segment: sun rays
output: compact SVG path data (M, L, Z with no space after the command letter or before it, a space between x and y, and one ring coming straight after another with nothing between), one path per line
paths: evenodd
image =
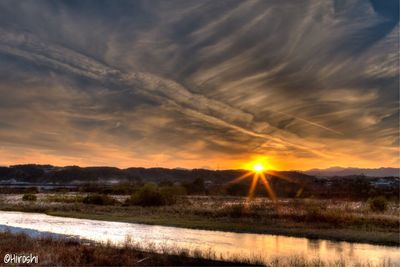
M262 184L266 192L271 200L274 201L276 200L276 195L273 190L270 184L268 177L271 171L267 168L268 164L259 160L257 161L246 164L248 172L233 180L228 183L238 183L246 179L251 179L250 187L247 195L247 199L249 200L253 199L256 189L258 184Z
M268 176L268 171L263 168L258 168L251 171L232 181L232 183L237 183L247 178L251 178L251 183L247 196L248 200L249 200L253 199L254 195L256 189L258 184L261 182L261 183L265 189L270 199L274 201L276 200L276 196L272 189L272 188L269 181L266 176L267 174Z
M272 166L271 165L266 158L259 158L247 163L243 165L247 172L240 176L229 182L229 184L234 184L239 183L246 179L250 179L250 184L247 196L248 201L252 200L256 192L257 186L260 185L264 188L266 193L271 200L275 202L277 200L277 196L274 191L272 187L271 182L272 177L284 180L291 183L299 183L292 179L283 172L279 172L271 170Z

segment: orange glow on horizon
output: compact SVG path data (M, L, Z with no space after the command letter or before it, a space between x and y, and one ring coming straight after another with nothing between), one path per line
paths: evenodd
M254 157L246 163L241 165L242 169L245 169L251 171L260 173L266 171L276 169L274 165L271 163L271 159L265 156L256 156Z
M125 149L105 144L101 146L94 144L86 144L82 153L78 154L67 154L69 155L58 154L54 151L23 148L14 148L0 147L0 157L2 160L0 165L5 166L20 164L49 164L57 166L68 166L75 165L83 167L94 166L109 166L121 168L138 167L152 168L152 167L175 168L184 168L188 169L199 168L214 170L226 170L241 169L250 171L254 171L255 165L261 164L265 171L272 173L273 171L308 170L314 168L318 168L323 169L335 166L348 167L369 168L390 167L400 168L400 161L396 158L391 161L383 162L376 161L372 159L368 160L361 160L356 155L336 157L332 159L326 159L320 158L316 159L310 158L305 159L294 155L285 155L285 156L273 154L267 156L263 155L232 155L210 154L206 156L199 154L183 152L176 152L173 158L166 153L155 153L148 155L141 155L140 157Z

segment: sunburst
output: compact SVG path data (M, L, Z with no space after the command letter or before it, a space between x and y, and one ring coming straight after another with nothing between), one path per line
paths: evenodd
M229 182L230 183L237 183L245 179L251 179L251 182L249 190L247 196L248 200L251 200L253 198L256 188L260 181L264 187L269 197L274 201L276 200L276 196L272 189L267 177L268 177L269 171L266 166L266 165L261 162L256 162L249 165L251 166L251 167L249 171L241 176Z
M270 183L271 177L280 179L285 180L291 183L298 183L297 181L292 179L283 173L272 170L273 167L269 163L266 158L259 157L255 160L247 163L243 165L245 169L249 171L229 182L229 184L238 183L246 179L250 179L251 180L249 189L247 195L247 201L251 200L254 196L254 194L258 184L261 184L264 188L267 194L272 201L276 201L277 197Z

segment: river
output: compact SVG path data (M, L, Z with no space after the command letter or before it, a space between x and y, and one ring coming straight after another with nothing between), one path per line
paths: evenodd
M110 242L116 245L121 245L128 239L145 247L149 245L155 249L164 248L181 248L191 250L212 251L227 258L234 257L258 257L268 262L276 258L300 256L308 260L322 259L329 262L345 260L346 264L357 263L366 263L377 265L390 263L396 266L400 266L400 248L396 247L344 242L340 242L325 240L313 240L305 238L291 237L276 235L240 233L200 230L162 226L91 220L59 217L36 213L31 213L0 211L0 231L9 230L13 232L22 232L32 236L38 233L48 233L66 235L101 242Z

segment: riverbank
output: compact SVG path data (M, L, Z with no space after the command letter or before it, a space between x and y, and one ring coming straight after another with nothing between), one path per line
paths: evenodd
M56 216L86 219L144 224L155 225L170 226L197 229L212 230L243 233L248 233L269 234L290 236L297 237L303 237L313 239L324 239L336 241L342 241L386 245L399 245L399 235L395 232L374 232L349 229L323 229L299 227L297 224L285 225L280 227L268 225L253 224L249 225L242 222L232 221L211 221L201 217L181 218L162 217L158 216L151 217L143 216L130 216L114 214L105 214L91 213L87 211L83 212L63 211L47 211L45 214Z
M12 234L8 232L0 232L0 255L1 259L10 260L12 256L27 256L32 258L31 264L27 264L23 262L8 262L7 266L33 265L40 266L257 266L280 267L306 267L310 266L317 267L358 266L362 267L385 266L387 267L396 266L390 259L384 258L374 262L364 259L360 261L356 261L349 259L339 258L335 260L323 259L319 258L309 259L303 255L291 256L277 256L265 261L261 257L251 256L248 258L227 256L227 259L211 250L203 251L198 250L192 251L164 246L156 250L154 246L149 246L145 248L135 243L130 239L126 239L125 243L117 247L110 243L101 243L64 236L51 237L41 236L34 238L28 236L24 234Z
M159 253L143 251L140 247L127 241L123 247L115 247L109 244L103 244L92 242L84 242L74 239L51 238L47 237L32 238L22 234L0 233L0 256L3 261L7 255L28 255L37 256L37 265L48 266L238 266L259 266L263 264L256 259L238 260L231 260L227 261L217 257L210 252L206 254L199 252L195 252L190 256L188 251L180 249L171 249L165 250ZM17 266L22 264L14 264L10 263L6 265Z
M114 205L101 206L78 203L54 202L54 197L45 196L42 201L32 202L11 202L3 201L0 205L1 210L32 212L41 212L49 215L99 220L181 227L187 228L238 232L272 234L319 239L399 246L399 223L395 208L383 213L373 213L356 203L340 203L308 202L304 201L300 203L291 201L283 201L273 204L267 201L254 203L246 206L237 203L238 199L190 198L171 206L157 207L149 207ZM317 204L325 208L318 208Z

